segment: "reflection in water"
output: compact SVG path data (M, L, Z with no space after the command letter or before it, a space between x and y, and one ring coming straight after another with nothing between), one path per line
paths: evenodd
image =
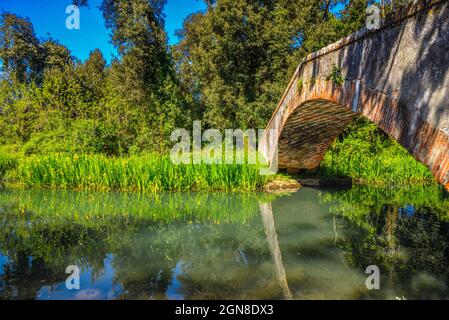
M178 278L178 276L182 274L182 267L183 263L182 262L178 262L175 268L174 268L172 277L171 282L167 289L166 294L167 299L172 300L182 300L185 298L184 297L180 291L182 285Z
M145 195L120 193L81 193L66 191L0 190L0 299L316 299L417 298L448 298L449 229L448 224L449 201L443 191L435 187L419 187L398 189L356 187L345 191L325 191L305 188L286 197L261 194L167 194L153 197ZM381 271L381 290L368 291L365 286L365 267L377 264ZM74 264L81 268L81 290L66 290L66 266Z
M264 225L265 232L267 239L268 245L274 264L278 281L282 289L284 298L290 301L293 297L288 286L284 265L283 266L281 251L279 246L278 239L276 232L273 214L272 208L271 204L261 203L260 206L260 212L262 217L262 221Z
M449 264L449 200L445 191L437 187L431 187L416 186L406 188L394 189L366 187L357 187L347 191L332 193L322 193L321 197L324 202L332 203L330 210L335 214L346 217L345 238L341 245L347 253L349 260L353 265L366 266L372 264L380 266L382 277L382 290L369 292L369 296L376 298L403 296L412 299L447 299L449 295L448 286Z

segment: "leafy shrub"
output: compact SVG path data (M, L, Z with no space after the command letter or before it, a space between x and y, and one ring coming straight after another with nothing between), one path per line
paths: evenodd
M123 151L121 147L117 131L113 126L102 122L97 122L93 120L77 120L73 122L74 123L66 128L61 127L49 132L40 132L33 134L28 142L23 145L23 153L28 156L32 155L54 153L85 153L89 154L94 153L99 153L111 156L114 155L116 156L122 154Z
M395 184L412 183L433 182L434 178L430 171L425 166L414 159L405 148L404 148L379 129L371 122L363 118L359 118L344 131L330 147L325 156L317 172L319 175L330 176L348 176L360 182L376 184Z

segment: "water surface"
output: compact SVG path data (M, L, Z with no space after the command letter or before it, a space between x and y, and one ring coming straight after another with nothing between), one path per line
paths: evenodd
M86 192L0 189L0 299L385 299L449 299L449 223L449 198L439 187L375 188L359 186L349 190L320 190L304 188L290 195L216 193L168 194L153 196L125 193L92 193ZM67 290L65 269L70 265L80 266L80 290ZM365 283L368 276L365 271L369 265L379 266L381 277L379 290L367 290Z

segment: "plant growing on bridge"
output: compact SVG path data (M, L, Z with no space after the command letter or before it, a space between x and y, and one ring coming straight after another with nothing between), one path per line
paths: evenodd
M326 77L326 81L332 81L333 83L334 84L338 86L342 86L345 80L345 79L342 74L341 70L342 69L335 64L334 64L329 75Z
M298 93L301 93L304 85L304 83L302 79L299 79L297 83L297 87Z

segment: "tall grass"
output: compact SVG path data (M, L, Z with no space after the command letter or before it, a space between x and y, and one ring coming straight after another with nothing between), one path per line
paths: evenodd
M265 177L260 175L258 166L246 164L242 165L195 164L185 165L174 165L168 156L155 154L125 158L111 158L101 155L85 155L52 154L44 156L33 156L22 158L19 162L17 168L11 176L13 182L32 187L66 188L110 191L111 190L152 192L200 190L251 191L259 189L265 184Z
M2 153L0 153L0 183L4 180L7 172L12 170L16 167L18 162L16 158L10 155Z
M348 127L345 131L330 147L318 169L313 173L320 176L333 177L337 176L341 177L348 176L360 183L375 184L388 184L392 185L416 183L429 183L434 182L434 178L431 173L425 166L414 159L409 152L377 128L376 125L361 117Z

